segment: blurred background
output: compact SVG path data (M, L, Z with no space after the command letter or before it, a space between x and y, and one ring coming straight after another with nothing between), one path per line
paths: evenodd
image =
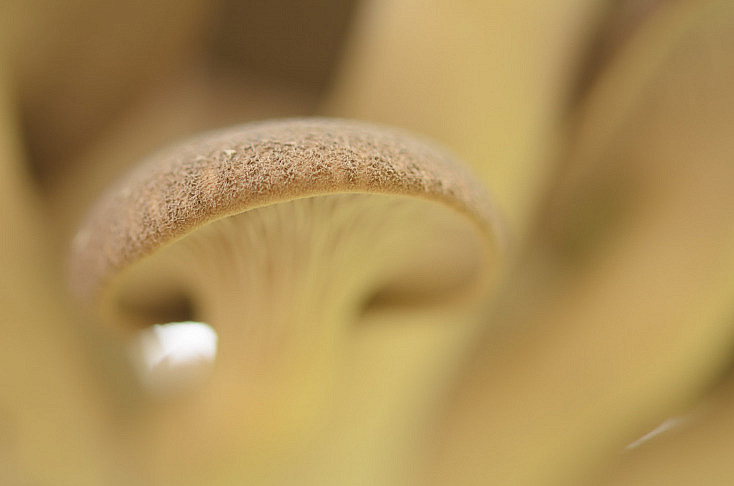
M734 279L734 89L734 3L724 0L456 0L186 0L106 1L0 0L0 336L0 481L4 484L238 484L428 484L734 484L730 365ZM451 372L431 379L437 362L416 361L407 380L435 400L423 405L407 386L404 397L376 400L373 405L390 409L370 433L326 435L317 458L301 457L297 468L276 451L252 467L232 467L246 451L247 438L230 438L194 465L183 467L175 444L197 442L196 428L146 444L136 430L154 427L123 348L69 298L64 274L70 243L84 213L108 186L152 151L199 132L256 120L312 115L354 118L402 127L438 141L467 163L494 197L512 242L498 290L487 304L477 334L438 338L432 345ZM438 438L424 451L416 441L416 430L432 430ZM642 444L635 442L662 424L668 431ZM380 374L374 380L363 396L380 396ZM365 409L339 422L350 428ZM377 367L389 374L395 362L388 361ZM403 428L404 417L422 417ZM282 451L270 443L263 450Z

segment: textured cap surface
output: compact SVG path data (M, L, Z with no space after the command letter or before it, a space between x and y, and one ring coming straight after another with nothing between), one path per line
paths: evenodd
M261 206L298 198L337 193L380 193L422 197L447 204L475 221L495 244L499 244L497 213L480 183L448 154L432 144L396 130L340 119L292 119L248 124L204 135L164 150L153 156L105 194L89 214L73 242L71 265L71 281L74 292L82 299L91 302L107 281L122 268L211 221Z

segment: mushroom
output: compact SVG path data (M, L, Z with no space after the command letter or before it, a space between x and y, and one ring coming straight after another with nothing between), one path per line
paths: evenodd
M218 474L265 474L269 457L285 442L292 448L323 422L340 368L350 363L350 344L363 326L441 321L440 327L451 328L451 315L480 314L497 274L504 238L497 212L480 183L446 152L428 142L398 131L346 120L298 119L255 123L209 133L156 154L103 196L83 223L73 243L70 273L74 294L98 312L99 321L131 337L149 327L172 322L195 321L207 323L218 334L219 350L210 376L187 394L148 403L150 414L140 429L156 481L194 481L210 477L198 466L199 479L187 467L214 456ZM260 445L243 452L243 443Z

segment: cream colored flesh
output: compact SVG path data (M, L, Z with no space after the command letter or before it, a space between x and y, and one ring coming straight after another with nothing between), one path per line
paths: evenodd
M152 397L146 406L151 422L143 421L139 432L152 447L150 457L157 481L184 481L178 464L212 456L211 446L222 452L221 471L279 475L291 472L270 470L266 458L291 453L295 462L314 464L315 459L304 460L308 443L318 437L339 435L343 441L366 440L389 426L396 446L416 435L407 421L404 431L394 431L392 412L363 430L359 421L331 418L345 415L344 388L359 397L358 376L381 377L397 391L382 398L398 404L429 395L444 384L441 379L425 383L413 373L428 364L432 368L451 367L452 350L467 333L490 288L490 241L473 221L445 205L413 197L367 194L339 194L305 198L263 207L214 221L146 257L111 282L107 296L107 311L129 331L150 325L191 318L211 325L219 334L219 352L209 381L185 397L161 402ZM406 344L397 369L376 362L365 375L365 365L374 360L376 348ZM185 446L173 454L167 446L173 433ZM358 460L368 470L385 466ZM360 455L340 459L348 465ZM334 425L348 423L353 432ZM249 444L258 450L241 453ZM333 453L333 443L321 444Z

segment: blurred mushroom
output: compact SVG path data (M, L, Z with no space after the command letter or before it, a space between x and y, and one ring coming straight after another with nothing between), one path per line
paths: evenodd
M719 437L712 437L709 451L696 451L709 432L669 434L682 439L671 448L662 436L663 450L645 457L659 439L638 448L623 448L668 418L685 414L730 362L733 333L731 296L734 289L734 239L733 144L734 104L731 88L734 63L728 49L734 39L734 3L724 0L668 2L636 29L610 58L575 112L568 153L522 260L533 287L519 299L503 301L505 327L518 331L499 346L497 336L490 335L478 349L461 385L442 441L444 474L431 476L459 484L565 485L570 484L726 484L732 470ZM728 428L722 413L715 418L719 433ZM603 463L620 460L614 471L600 470ZM694 430L694 421L681 427Z

